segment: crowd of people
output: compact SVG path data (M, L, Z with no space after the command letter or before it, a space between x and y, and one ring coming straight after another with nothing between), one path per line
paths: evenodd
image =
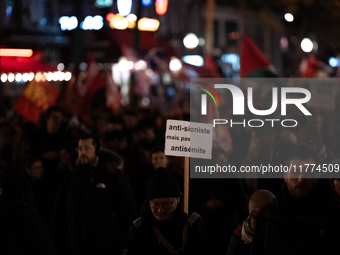
M110 109L104 109L94 114L91 124L84 124L57 106L52 106L42 114L38 124L30 122L15 114L0 121L0 242L6 244L2 249L11 251L7 254L145 254L303 254L307 253L336 254L335 247L340 225L338 218L340 185L339 179L321 179L317 176L310 177L285 175L276 179L262 179L255 176L244 179L190 179L189 214L183 213L184 158L165 156L164 151L166 119L190 120L190 115L180 108L175 109L168 114L157 111L157 107L141 108L122 108L117 117ZM213 151L223 163L238 166L268 164L276 165L292 163L299 165L306 163L323 164L337 164L340 153L339 113L313 112L313 117L295 116L299 121L299 126L291 129L275 128L245 128L236 125L229 129L233 144L233 150L229 155L221 148L214 146Z

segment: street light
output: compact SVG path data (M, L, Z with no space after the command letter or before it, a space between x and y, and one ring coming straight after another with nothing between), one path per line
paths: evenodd
M184 46L189 49L193 49L197 47L199 43L199 39L197 37L194 33L189 33L184 37L183 42Z
M294 18L294 16L290 13L286 13L284 16L285 20L288 22L293 22Z
M304 52L308 53L312 51L313 49L313 42L308 38L304 38L301 42L301 48Z

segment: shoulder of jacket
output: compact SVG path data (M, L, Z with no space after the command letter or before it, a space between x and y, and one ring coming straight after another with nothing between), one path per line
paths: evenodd
M123 158L116 153L112 151L107 149L103 149L101 155L101 160L103 160L103 164L105 169L111 174L114 175L119 171L123 171L123 165L124 161Z
M138 218L133 221L133 225L135 229L138 229L142 224L142 220L140 217Z
M190 228L197 220L201 218L201 215L197 214L199 213L193 212L188 219L188 224Z

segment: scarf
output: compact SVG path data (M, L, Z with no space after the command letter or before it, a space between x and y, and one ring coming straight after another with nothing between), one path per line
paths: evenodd
M251 217L249 214L246 219L244 221L242 227L241 233L241 237L245 244L247 244L252 243L254 232L255 230L251 223Z

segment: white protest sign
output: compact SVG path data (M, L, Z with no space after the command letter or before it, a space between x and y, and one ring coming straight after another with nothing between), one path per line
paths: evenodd
M211 159L212 145L213 126L210 124L192 122L173 120L167 120L167 123L165 139L165 155L174 156L189 157Z

